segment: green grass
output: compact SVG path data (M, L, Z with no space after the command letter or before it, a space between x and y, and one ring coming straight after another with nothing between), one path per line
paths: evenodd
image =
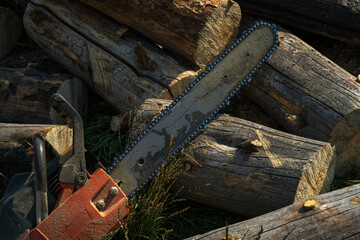
M226 226L227 222L229 225L231 224L245 220L246 218L236 214L212 207L190 201L185 202L181 202L177 204L176 208L181 209L185 207L185 206L189 208L187 211L174 217L171 221L166 222L167 226L168 226L174 230L169 235L169 239L182 239L190 237L198 234L205 233L212 230L222 227Z
M184 201L184 199L178 198L180 195L180 191L174 194L170 193L171 186L175 183L176 179L183 171L181 163L178 159L172 159L171 163L161 166L160 175L152 181L134 198L129 201L130 209L130 213L125 221L117 231L115 235L110 237L109 239L168 239L168 234L174 231L165 224L176 216L186 211L189 208L185 207L179 210L174 207L176 203Z
M112 108L109 104L103 101L100 101L92 106L89 111L88 118L84 128L85 147L93 152L97 157L105 166L109 166L112 162L113 158L118 156L124 149L125 144L126 140L126 134L121 134L117 132L112 131L110 127L112 116L116 115L116 110Z
M228 212L203 205L187 201L181 197L181 191L175 193L171 192L171 187L179 175L184 171L182 165L178 159L174 159L165 167L161 167L161 174L147 185L134 199L130 200L130 213L126 221L113 233L106 239L181 239L209 231L213 229L225 226L226 222L230 223L234 223L244 219L244 218ZM88 115L89 117L85 127L85 141L87 149L92 150L98 158L103 164L108 166L116 156L122 152L125 145L133 136L128 137L128 132L115 133L110 128L111 117L117 113L109 104L94 98L93 103Z

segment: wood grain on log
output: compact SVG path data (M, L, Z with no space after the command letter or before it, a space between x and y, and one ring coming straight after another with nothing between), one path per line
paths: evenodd
M138 1L114 0L110 1L82 0L81 1L95 8L118 21L139 31L174 52L203 68L211 61L217 58L220 53L225 50L235 37L241 17L241 13L239 5L232 0L196 0L184 1L180 0L164 1L151 0L143 1Z
M259 239L258 235L260 235L260 239L360 239L360 184L349 187L318 196L313 199L295 204L255 218L231 225L228 228L229 239ZM207 233L188 238L188 240L196 240L200 239L213 240L224 239L226 230L225 227Z
M100 95L121 112L126 112L141 104L146 98L153 97L171 98L181 93L185 85L195 79L196 72L190 71L167 53L151 42L137 35L115 21L85 5L74 1L56 1L34 0L28 6L24 16L24 25L30 37L75 75L82 79ZM140 41L142 48L152 65L150 71L139 66L133 50Z
M15 12L14 12L9 9L2 7L0 7L0 59L2 58L10 52L15 46L21 34L22 30L21 20L20 19Z
M185 186L184 194L189 199L220 208L246 216L256 216L317 195L328 190L332 181L335 158L332 147L327 143L300 137L285 133L257 124L237 118L221 115L213 121L203 133L191 143L181 156L184 166L189 170L184 175L179 177L176 187ZM171 101L156 99L148 99L137 111L137 128L143 122L150 119Z
M359 1L325 0L305 0L301 1L281 0L270 1L260 0L236 0L241 6L243 11L249 13L265 17L285 25L290 25L328 37L352 44L360 44L360 6Z
M9 178L16 173L20 171L31 171L32 161L32 139L35 134L40 134L51 147L54 151L53 154L60 155L70 148L72 145L72 129L62 125L51 125L29 124L22 124L0 123L0 165L1 173Z
M75 109L84 117L87 109L87 92L85 84L80 80L70 75L60 74L52 74L46 73L33 69L18 69L0 68L0 122L17 123L35 123L39 124L46 123L62 123L61 119L51 112L49 104L49 100L53 93L57 93L62 94Z
M329 141L336 147L337 156L337 174L341 174L352 168L354 163L360 167L360 149L357 149L360 144L360 84L356 82L356 78L322 55L299 38L284 30L279 30L280 45L273 55L253 77L253 81L244 88L247 96L264 109L280 124L290 133L322 141ZM244 27L251 25L244 21Z

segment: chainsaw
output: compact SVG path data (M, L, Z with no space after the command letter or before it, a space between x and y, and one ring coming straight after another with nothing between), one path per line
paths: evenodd
M215 118L219 111L230 103L230 99L245 85L250 82L252 76L272 55L279 43L276 26L270 23L258 22L230 45L229 49L222 53L218 59L209 64L207 68L197 76L196 80L190 83L180 95L156 117L152 121L137 137L134 141L127 146L122 154L115 158L111 166L105 169L89 151L85 151L84 147L83 124L80 116L62 96L57 94L53 95L51 99L51 105L61 116L68 120L68 125L73 128L73 148L62 155L48 160L49 148L40 135L35 135L33 140L34 152L34 172L17 174L11 179L4 197L0 201L0 233L1 239L20 239L24 240L33 239L39 240L50 239L102 239L108 233L116 229L129 213L128 202L146 184L158 174L158 170L168 158L168 152L173 156L182 152L188 142L195 138Z

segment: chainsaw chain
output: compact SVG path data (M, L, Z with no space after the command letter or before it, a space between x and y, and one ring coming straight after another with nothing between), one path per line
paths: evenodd
M130 151L168 112L172 110L175 106L196 84L200 82L202 78L214 68L224 58L238 45L250 34L256 29L262 26L268 26L274 31L275 35L275 42L271 49L267 53L263 59L258 63L244 79L218 107L211 114L193 133L188 136L184 143L179 146L171 152L170 159L175 155L177 155L184 151L185 146L190 140L195 138L200 131L207 128L208 124L212 121L222 108L227 107L230 103L230 99L238 93L241 87L245 85L250 82L252 76L262 65L266 61L272 57L272 54L276 49L279 44L279 38L277 32L277 28L275 24L272 24L261 21L255 23L252 27L245 31L243 33L241 37L232 42L230 47L221 54L219 58L210 63L207 67L203 72L199 73L195 81L191 82L180 95L175 98L171 104L161 111L160 115L152 120L147 128L140 133L135 140L126 147L124 152L115 158L111 166L107 168L107 172L109 175L112 171ZM140 185L135 189L133 193L128 196L128 200L129 199L133 198L135 194L141 190L143 186L159 174L159 168L153 172L151 176L144 180L144 183Z

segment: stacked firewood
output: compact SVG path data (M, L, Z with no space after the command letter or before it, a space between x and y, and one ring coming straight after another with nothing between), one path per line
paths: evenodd
M122 114L137 108L138 119L152 119L161 108L165 108L206 65L217 58L241 32L249 27L262 16L283 24L292 25L353 44L360 44L360 4L321 0L292 3L254 1L212 0L168 1L82 0L78 1L62 0L30 0L24 12L23 21L26 33L54 59L60 63L72 74L50 74L27 68L21 69L0 68L0 127L1 168L6 166L12 174L18 169L13 166L25 159L30 162L27 152L30 145L28 141L33 134L40 132L59 155L71 146L71 129L63 125L46 103L54 92L61 93L82 114L86 114L87 96L86 88L90 88L112 105ZM242 89L244 95L262 108L276 123L282 131L233 116L220 115L208 127L180 156L187 172L179 178L175 188L201 186L197 191L186 191L186 198L250 217L265 215L228 227L229 235L234 239L245 237L255 238L262 228L267 239L284 238L321 238L325 236L339 236L343 237L359 235L360 205L359 185L328 193L334 175L344 175L355 166L360 167L360 84L357 78L331 61L295 35L280 26L279 35L280 45L271 58L255 75L252 82ZM191 239L221 239L225 234L224 228Z

